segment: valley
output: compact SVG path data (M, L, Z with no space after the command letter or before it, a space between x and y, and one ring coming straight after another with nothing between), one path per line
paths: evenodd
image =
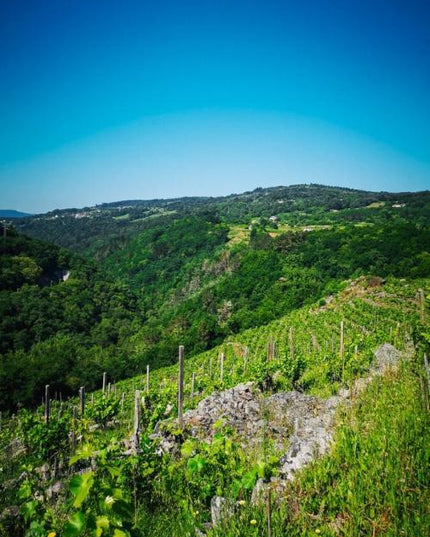
M54 212L7 222L1 240L0 277L1 346L0 391L1 419L0 442L0 536L203 536L212 537L301 535L305 536L426 535L430 532L429 460L430 454L429 372L425 357L430 355L429 315L430 285L430 193L375 193L315 185L300 185L252 191L225 197L122 202ZM179 375L178 354L185 359Z

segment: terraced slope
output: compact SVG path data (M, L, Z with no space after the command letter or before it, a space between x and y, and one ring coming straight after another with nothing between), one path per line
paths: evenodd
M192 406L200 398L219 388L228 388L249 380L272 383L271 388L280 389L295 388L320 395L335 394L343 382L347 384L351 379L361 376L367 371L377 347L386 342L403 351L410 344L414 327L422 318L422 290L428 289L428 280L401 281L393 279L381 284L381 280L369 281L364 278L349 283L338 296L328 298L318 305L299 309L267 325L245 331L215 348L185 361L186 396L190 394L193 372L195 377L194 398L186 397L186 406ZM171 402L175 404L174 394L176 389L177 365L152 372L150 382L151 390L171 390ZM118 390L131 393L131 387L143 388L143 377L125 381L118 384ZM341 322L344 326L343 356L341 352ZM223 371L221 380L221 355L223 355Z
M346 283L343 292L312 307L303 308L265 326L249 330L207 352L185 360L185 409L194 408L199 401L216 391L253 380L266 396L294 389L327 398L366 374L377 347L388 342L412 357L395 371L372 382L361 397L340 415L333 448L328 455L305 470L282 494L276 491L278 506L272 515L272 536L291 535L359 536L363 535L426 535L429 499L428 472L430 431L428 398L422 361L424 333L428 333L426 297L430 288L429 280L362 280ZM106 386L106 391L88 395L83 415L70 404L53 401L49 423L44 423L42 407L35 413L23 410L5 422L0 433L1 465L0 535L47 535L117 537L160 535L192 536L197 530L209 536L268 535L268 506L251 506L251 493L258 479L268 482L277 472L276 446L264 423L258 448L246 449L237 440L235 433L221 422L214 423L211 441L194 438L172 418L170 432L179 448L174 455L160 455L157 442L150 438L159 421L177 416L176 389L178 365L150 372L149 393L145 393L145 375ZM209 526L211 500L220 495L233 502L234 516L227 525ZM136 404L140 411L138 435L132 435Z

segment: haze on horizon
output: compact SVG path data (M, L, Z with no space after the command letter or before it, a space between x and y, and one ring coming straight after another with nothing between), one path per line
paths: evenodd
M35 212L121 200L198 195L223 195L268 186L314 182L370 190L406 191L430 188L430 5L424 1L399 2L391 0L281 2L276 0L239 2L196 0L185 2L116 2L28 0L24 9L18 3L4 2L0 8L0 28L2 84L0 88L0 182L2 191L0 207Z

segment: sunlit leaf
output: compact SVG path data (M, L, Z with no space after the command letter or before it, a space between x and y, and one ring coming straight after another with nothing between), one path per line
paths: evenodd
M94 482L93 473L92 471L86 473L81 475L77 475L73 476L70 482L69 486L70 490L75 497L74 504L73 502L74 507L79 508L85 500Z
M63 537L76 537L80 535L84 530L86 521L85 514L81 512L74 513L66 524L62 533Z

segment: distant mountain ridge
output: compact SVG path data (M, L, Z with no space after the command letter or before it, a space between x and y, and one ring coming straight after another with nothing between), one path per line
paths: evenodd
M33 216L32 214L19 211L15 210L5 209L0 209L0 218L8 219L15 218L23 218Z

